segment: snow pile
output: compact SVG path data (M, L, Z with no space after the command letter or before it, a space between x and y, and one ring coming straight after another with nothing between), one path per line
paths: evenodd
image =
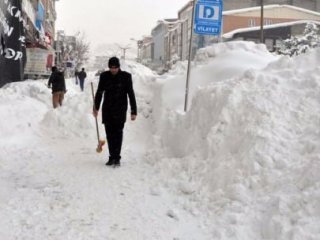
M256 69L249 65L245 53L236 47L233 51L227 52L222 56L223 62L232 63L226 59L234 54L241 60L242 70L250 66L242 75L240 70L232 78L214 82L197 91L188 114L181 114L171 111L160 111L163 115L155 136L156 148L149 153L150 162L163 176L165 187L174 186L178 196L184 195L180 200L186 209L197 214L197 209L201 209L202 214L207 214L207 224L212 227L214 239L319 239L320 209L319 199L320 195L320 132L320 66L320 50L315 50L306 55L292 59L284 57L263 68L273 57L263 56L264 64L257 62ZM209 67L201 77L204 81L211 82ZM173 92L168 92L164 86L162 96L171 99ZM220 57L207 63L212 67L213 62L220 62ZM185 195L190 200L185 203ZM259 70L257 65L264 69ZM221 65L217 68L221 71Z
M257 45L251 42L230 42L228 43L220 43L200 50L197 54L195 64L192 64L189 88L189 99L192 99L195 93L199 87L206 86L210 83L215 82L224 81L228 79L241 74L248 69L260 69L266 66L270 61L275 60L276 57L269 53L264 45ZM184 106L184 102L186 83L186 62L185 62L175 67L173 71L161 78L161 83L157 91L163 93L156 97L160 100L156 104L157 107L160 101L167 108L183 111Z
M3 87L4 90L0 92L0 107L3 117L0 126L0 136L6 137L2 140L14 139L18 137L22 138L28 134L33 132L33 130L37 128L37 126L41 120L41 116L46 110L46 105L44 99L46 99L48 91L46 86L42 83L29 81L24 83L24 87L21 89L21 84L17 83L12 83L7 85ZM17 109L22 109L22 111L17 111ZM3 139L1 137L0 141Z
M154 97L153 90L155 83L156 79L158 76L157 74L145 66L129 60L125 60L127 61L122 65L122 69L131 73L132 75L132 79L138 105L138 114L146 118L149 118L152 112L152 108L151 103Z

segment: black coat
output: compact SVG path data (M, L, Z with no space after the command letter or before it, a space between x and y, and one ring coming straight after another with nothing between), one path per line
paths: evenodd
M128 106L128 96L130 101L131 113L133 115L137 115L137 109L135 95L132 84L132 78L130 73L120 70L116 75L112 75L110 71L103 72L100 76L99 82L95 97L95 109L99 111L101 101L103 95L104 97L102 108L102 123L111 122L126 122L126 114Z
M84 71L82 71L77 74L79 75L77 75L80 80L84 80L87 76L86 72Z
M64 76L62 72L56 71L57 72L53 72L50 77L48 83L48 87L51 87L52 84L52 93L61 91L65 92L66 90L65 80Z

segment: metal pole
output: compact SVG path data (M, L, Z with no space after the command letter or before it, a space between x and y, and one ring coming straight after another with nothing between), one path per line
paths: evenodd
M100 139L99 132L97 117L95 115L96 130L97 134L98 142L98 144ZM95 104L94 106L95 102L95 97L94 93L93 82L91 82L92 97L93 99L93 108L95 108Z
M264 43L264 4L263 0L261 0L261 9L260 24L260 43Z
M125 60L126 50L130 49L128 48L124 48L120 47L120 48L123 52L123 60Z
M189 86L190 70L191 66L192 50L192 45L194 26L194 19L195 5L195 1L197 0L193 0L192 3L192 12L191 29L190 35L189 50L189 57L188 61L187 78L186 82L185 97L185 102L184 109L185 113L187 111L188 103Z

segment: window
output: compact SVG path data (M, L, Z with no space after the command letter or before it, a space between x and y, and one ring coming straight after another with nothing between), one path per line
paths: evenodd
M253 27L256 26L256 22L255 19L249 19L248 24L249 27Z
M273 23L272 19L264 19L264 25L271 25Z

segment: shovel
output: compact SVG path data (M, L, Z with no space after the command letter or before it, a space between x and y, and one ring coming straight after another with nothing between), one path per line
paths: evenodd
M105 140L100 140L99 131L97 118L95 115L95 120L96 126L97 136L98 144L96 150L97 153L101 153L103 149L104 143L105 145ZM93 82L91 82L91 88L92 92L93 102L94 104L94 93Z

